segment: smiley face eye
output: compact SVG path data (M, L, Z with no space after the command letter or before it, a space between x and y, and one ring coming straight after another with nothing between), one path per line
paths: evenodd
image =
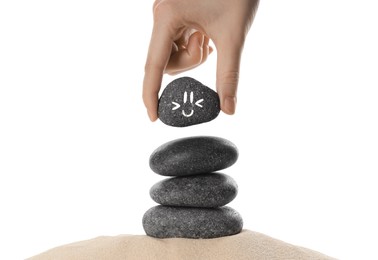
M180 106L181 105L175 102L172 102L173 106L174 105L176 106L171 109L173 110L177 110Z
M205 100L203 99L201 99L199 100L194 104L202 108L204 106L199 103L201 103Z

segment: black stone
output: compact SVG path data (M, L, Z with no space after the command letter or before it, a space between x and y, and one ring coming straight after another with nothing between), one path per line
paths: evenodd
M242 219L239 213L233 209L227 206L219 208L203 208L175 207L163 206L159 205L149 209L143 216L143 227L147 235L158 238L193 238L197 239L202 238L213 238L232 235L239 233L242 229L243 223Z
M220 102L218 94L214 91L193 78L187 77L183 77L175 80L168 84L162 93L158 105L158 116L162 122L168 125L178 127L185 127L210 121L216 118L220 111Z
M235 145L231 142L225 139L218 137L200 136L198 137L190 137L178 139L168 142L160 146L151 154L149 162L151 168L155 173L166 176L178 176L193 175L203 173L208 173L218 171L226 168L235 163L238 157L238 151Z
M168 178L157 183L150 188L150 195L153 200L158 203L167 206L205 207L220 207L225 205L232 201L236 197L238 189L236 182L230 176L219 173L208 173L210 174L205 174L189 176Z

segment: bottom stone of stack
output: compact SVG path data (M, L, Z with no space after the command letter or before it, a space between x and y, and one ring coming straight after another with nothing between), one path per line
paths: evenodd
M243 221L241 215L236 211L230 207L226 206L217 208L205 208L179 207L165 206L159 205L149 209L143 216L143 228L148 236L159 238L191 238L195 239L208 238L214 238L233 235L241 232L243 225Z

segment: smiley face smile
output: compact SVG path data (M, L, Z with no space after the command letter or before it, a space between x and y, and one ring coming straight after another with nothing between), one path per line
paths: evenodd
M187 115L184 110L182 110L182 114L186 117L191 117L193 115L194 111L193 109L189 112L191 113Z

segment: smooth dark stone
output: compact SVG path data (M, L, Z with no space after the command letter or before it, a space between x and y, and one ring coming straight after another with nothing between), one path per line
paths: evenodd
M183 77L175 80L168 84L162 93L159 100L158 107L158 118L164 123L171 126L180 127L185 127L210 121L216 118L220 111L220 102L218 94L214 91L193 78L187 77Z
M205 174L189 176L168 178L157 183L150 188L150 195L153 200L158 203L167 206L205 207L220 207L225 205L232 201L236 197L238 189L237 185L233 178L227 175L219 173L208 173L210 174Z
M208 173L218 171L226 168L235 163L238 157L238 151L235 145L231 142L223 138L218 137L200 136L198 137L190 137L178 139L168 142L160 146L151 154L149 162L151 168L155 173L166 176L179 176L192 175L202 173Z
M197 239L202 238L213 238L232 235L239 233L242 229L243 223L242 219L239 213L233 209L227 206L219 208L202 208L180 207L172 207L159 205L149 209L143 216L143 226L147 235L158 238L193 238Z

